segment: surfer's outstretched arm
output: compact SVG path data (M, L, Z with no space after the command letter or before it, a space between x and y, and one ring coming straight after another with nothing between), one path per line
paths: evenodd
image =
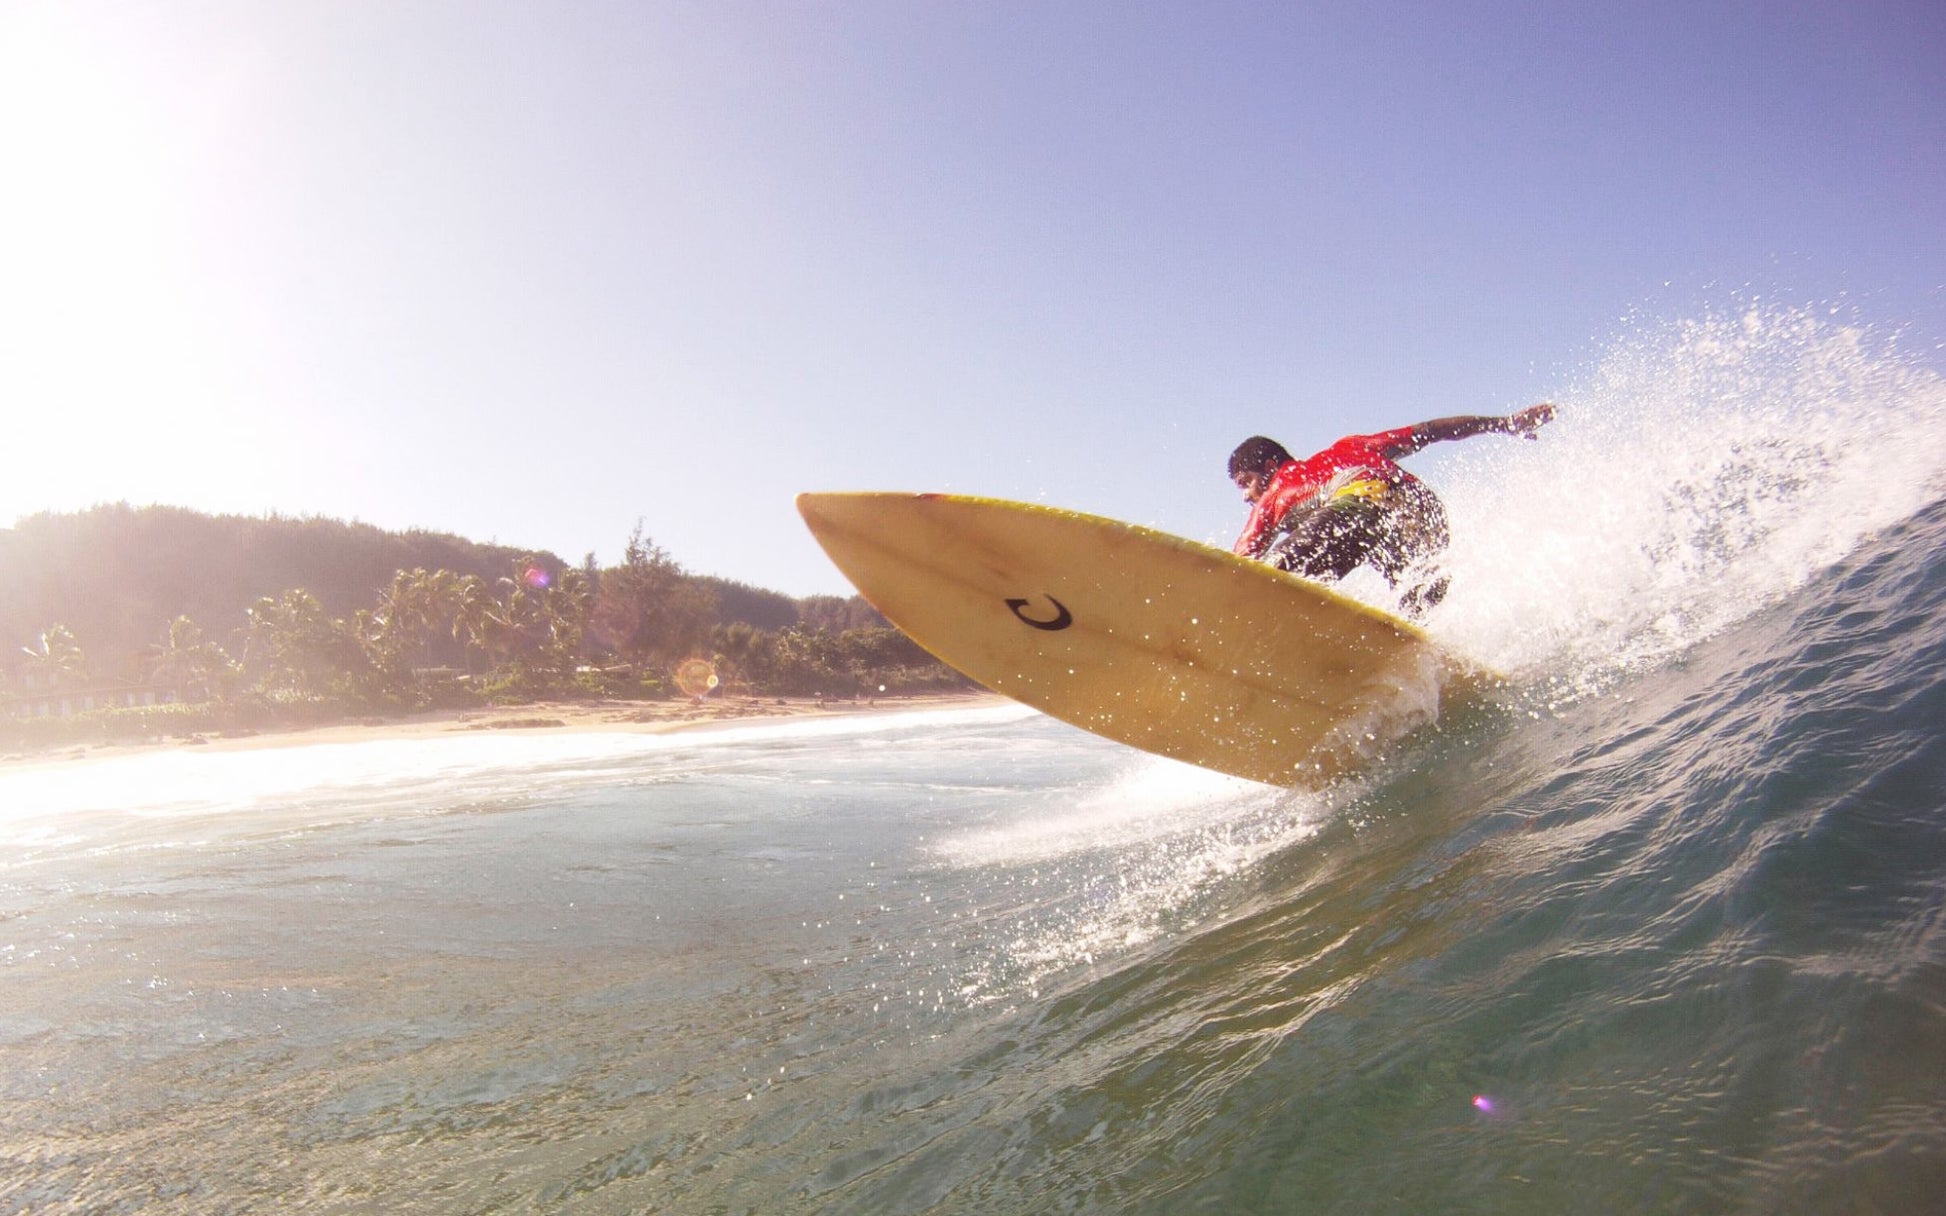
M1543 402L1506 416L1454 416L1419 423L1410 428L1410 439L1396 448L1393 454L1399 456L1412 454L1435 442L1458 440L1489 433L1516 435L1529 439L1535 439L1539 428L1555 417L1555 407L1550 403Z

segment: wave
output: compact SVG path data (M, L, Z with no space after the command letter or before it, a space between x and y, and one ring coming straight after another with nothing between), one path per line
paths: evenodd
M1559 444L1511 445L1454 479L1457 589L1434 629L1517 677L1510 695L1412 736L1357 780L1308 794L1253 787L1137 755L1025 711L780 723L689 735L466 738L428 752L180 753L37 822L111 841L224 847L6 862L0 1049L15 1050L14 1141L30 1167L55 1143L74 1152L22 1177L55 1202L189 1211L281 1196L416 1196L465 1210L966 1212L1931 1211L1946 1170L1946 847L1938 830L1946 757L1946 504L1938 501L1937 380L1866 354L1827 319L1761 310L1635 336L1564 397ZM449 815L430 831L305 825L377 814ZM1552 469L1558 496L1495 507L1510 479ZM198 784L241 757L234 789ZM1820 385L1826 404L1804 415L1794 397Z
M1695 321L1640 326L1556 396L1562 415L1537 444L1448 445L1437 479L1453 513L1455 591L1428 624L1438 641L1511 677L1492 702L1391 748L1365 777L1315 794L1273 793L1146 757L1129 759L1119 776L1072 792L1070 802L939 842L935 851L947 863L1019 872L1037 886L1037 907L1006 934L1006 956L986 969L989 991L1044 983L1065 967L1167 937L1206 915L1247 907L1265 865L1287 855L1315 856L1314 838L1337 819L1354 826L1395 811L1396 782L1440 782L1490 739L1521 753L1586 701L1643 696L1698 647L1787 606L1840 564L1938 500L1946 485L1946 382L1860 327L1800 309L1755 304ZM1381 602L1383 587L1351 587Z
M1619 673L1653 666L1788 596L1872 536L1946 494L1946 381L1867 327L1801 309L1757 302L1692 321L1638 324L1556 394L1561 416L1536 443L1447 445L1426 455L1453 517L1453 594L1431 622L1435 636L1486 664L1528 681L1545 680L1563 695L1602 689Z
M1877 534L1773 606L1555 711L1482 718L1434 733L1326 812L1292 795L1262 804L1201 788L1191 817L1140 841L1040 853L1037 835L957 841L969 857L1040 878L1038 913L1010 940L1017 999L978 1045L907 1085L929 1098L878 1133L904 1146L895 1167L846 1178L844 1210L893 1211L919 1178L945 1195L959 1182L980 1197L968 1210L1265 1211L1356 1211L1930 1211L1946 1143L1946 861L1936 822L1946 769L1946 621L1946 503ZM1107 963L1085 946L1097 921L1141 922L1141 912L1090 909L1079 894L1127 875L1158 900L1216 898L1196 881L1210 855L1155 846L1265 813L1305 825L1223 880L1222 906L1177 931L1140 937ZM1101 808L1076 807L1074 827L1104 821ZM1174 860L1178 888L1144 868Z
M1033 713L1022 707L1003 705L785 719L656 734L617 731L461 732L430 738L382 738L217 752L178 748L73 762L24 763L0 769L0 845L46 848L138 839L146 846L186 841L162 824L194 829L203 840L225 819L235 831L262 834L357 819L478 809L740 762L752 750L816 747L837 740L969 728L1016 721ZM148 831L129 835L131 821L148 823Z

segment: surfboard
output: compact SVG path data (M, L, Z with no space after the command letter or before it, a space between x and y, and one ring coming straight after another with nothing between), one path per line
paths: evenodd
M1193 541L1111 519L1033 504L960 495L895 493L805 493L797 498L799 512L828 556L878 611L930 653L984 686L1076 726L1133 747L1243 778L1283 786L1315 785L1368 763L1391 742L1437 718L1443 700L1475 685L1482 674L1451 656L1415 626L1301 578Z

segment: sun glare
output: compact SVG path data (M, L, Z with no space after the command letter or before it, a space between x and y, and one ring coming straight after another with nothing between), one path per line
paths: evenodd
M136 495L187 439L181 412L211 398L209 349L201 306L203 272L194 245L193 154L198 141L196 105L186 105L170 80L129 52L137 32L62 5L21 5L0 16L0 160L9 186L0 193L0 400L8 403L8 443L37 453L35 461L18 463L0 497L0 526L26 511Z

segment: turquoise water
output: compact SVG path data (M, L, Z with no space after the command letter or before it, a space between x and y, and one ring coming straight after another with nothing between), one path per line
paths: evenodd
M1013 707L766 725L692 735L481 738L131 757L58 770L0 770L0 1212L198 1212L1930 1212L1946 1180L1946 505L1939 502L1939 385L1808 321L1773 337L1739 319L1619 348L1575 388L1559 441L1439 470L1459 531L1456 590L1433 632L1514 677L1506 694L1411 737L1362 779L1311 794L1271 790L1138 755ZM1511 474L1553 490L1541 506L1494 498Z

